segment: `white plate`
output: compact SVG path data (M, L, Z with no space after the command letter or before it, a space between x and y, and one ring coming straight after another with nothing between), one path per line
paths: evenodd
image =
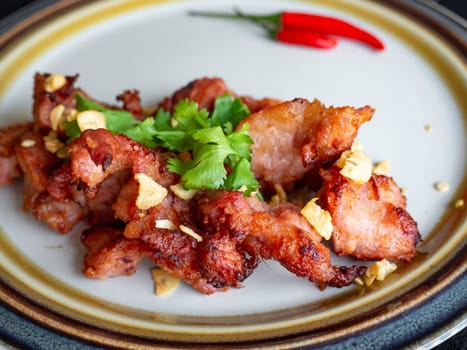
M0 275L5 282L46 309L87 325L149 338L192 342L260 340L318 330L322 324L338 328L339 323L378 307L417 287L457 254L466 232L465 208L454 209L453 201L466 197L466 148L467 74L464 59L442 39L412 20L381 4L360 1L208 0L189 1L119 0L65 5L22 35L4 39L0 54L0 126L31 120L33 78L34 72L79 73L78 85L100 100L111 102L126 88L139 89L144 106L153 106L164 97L193 79L205 76L221 76L232 90L242 94L290 99L296 97L317 98L328 105L370 105L377 109L373 120L362 127L357 138L375 161L389 159L392 167L391 175L407 192L409 211L417 221L424 240L417 259L386 282L362 294L358 287L320 291L313 285L294 276L272 261L265 262L244 282L245 288L205 297L185 284L169 297L159 298L154 295L149 263L144 263L133 276L98 281L86 279L80 272L83 253L78 232L60 236L21 210L21 183L1 188ZM386 49L380 53L354 41L342 40L334 50L317 50L286 45L267 39L262 30L245 22L187 16L190 9L230 11L236 6L247 12L270 13L285 9L327 14L349 20L373 32L385 42ZM451 185L448 192L436 192L434 183L444 180ZM92 335L61 329L66 332L87 339ZM110 335L103 343L115 341Z

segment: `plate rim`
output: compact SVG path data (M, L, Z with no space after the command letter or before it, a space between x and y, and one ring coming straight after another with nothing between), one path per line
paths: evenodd
M0 280L0 300L6 302L9 306L23 315L48 328L76 338L99 344L115 346L121 344L122 338L129 338L125 335L111 331L110 338L106 337L102 338L100 332L110 332L107 330L98 329L96 334L96 326L90 325L73 320L52 310L46 310L9 286ZM28 14L31 9L26 8L14 15L16 19L25 15L25 19L12 27L6 29L5 21L0 21L0 50L18 37L24 34L51 17L70 11L79 6L80 0L70 0L54 1L47 0L34 2L36 6L45 6L41 11L36 12L32 18ZM424 286L419 285L406 294L413 292L413 290L421 288L425 291L421 293L424 297L411 305L407 310L421 307L430 300L437 297L452 284L458 283L465 285L466 279L464 275L465 269L465 257L462 253L465 247L465 242L448 261L433 274L429 281L437 281L437 288L431 288L426 291ZM381 0L377 2L405 11L413 19L425 26L437 23L437 27L444 28L440 34L465 61L467 54L467 46L460 35L455 31L441 24L428 14L404 1L398 0ZM50 321L54 321L63 317L67 322L77 322L75 331L71 332L65 329L51 325ZM84 328L88 328L93 337L89 338L79 336ZM19 305L29 305L31 310L35 310L34 314ZM5 28L7 33L15 33L11 37L3 35ZM392 318L383 316L385 323ZM296 339L308 335L300 333ZM138 343L142 340L137 337L133 340ZM109 339L114 339L109 344L104 342ZM462 313L460 319L457 325L462 324ZM414 18L414 14L424 15ZM266 344L262 341L256 345ZM291 345L299 343L292 341ZM198 343L203 346L207 343ZM173 342L166 344L171 346ZM274 338L269 340L275 342ZM1 39L7 38L7 41Z

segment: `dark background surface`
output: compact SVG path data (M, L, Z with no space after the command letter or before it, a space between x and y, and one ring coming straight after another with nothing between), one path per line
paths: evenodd
M445 342L434 349L438 350L467 350L467 328L455 336L449 339ZM16 10L32 2L31 0L0 0L0 20L4 17ZM446 7L457 14L461 16L462 18L467 19L467 0L439 0L438 3Z
M438 0L440 1L435 1L450 9L454 12L460 15L465 19L467 18L467 0ZM0 18L4 17L9 13L27 4L33 2L30 0L0 0ZM427 0L427 2L430 1L432 0Z

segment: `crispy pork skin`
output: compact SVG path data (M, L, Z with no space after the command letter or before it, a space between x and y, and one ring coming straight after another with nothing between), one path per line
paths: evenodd
M227 86L223 79L215 77L213 78L209 78L205 77L191 81L190 83L174 92L171 96L164 99L158 107L164 109L164 110L173 112L176 104L182 100L186 99L198 103L199 108L205 108L209 110L213 109L214 104L216 97L226 94L233 94Z
M201 220L207 230L211 230L213 235L223 235L233 240L236 245L234 250L231 244L213 245L206 254L221 257L226 253L228 257L227 261L231 261L233 256L236 259L249 259L254 262L257 258L277 260L287 269L297 275L318 283L338 287L349 285L358 276L364 273L365 268L356 266L342 268L333 266L331 262L329 249L321 243L317 233L310 234L311 227L303 230L292 220L276 215L273 209L253 198L247 198L241 192L217 191L199 200L198 207L204 215ZM230 263L227 267L234 270L229 273L238 272L234 269L240 264ZM209 259L205 259L203 269L209 269ZM225 277L230 274L224 273Z
M249 133L253 140L252 171L267 189L278 183L288 190L297 181L301 180L307 173L317 173L320 168L333 162L338 159L342 152L350 148L361 124L371 119L373 114L374 110L367 106L357 109L350 107L326 107L317 100L310 102L305 99L296 99L262 109L246 118L240 123L239 129L245 124L249 124Z
M83 244L87 249L84 259L83 274L89 278L104 279L111 277L133 274L142 260L150 253L149 249L142 241L135 239L129 239L124 237L119 229L108 226L93 226L82 233L81 240Z
M321 173L324 179L324 183L319 195L321 206L331 213L334 229L332 236L333 250L340 255L350 255L362 260L386 259L396 261L408 261L412 259L415 253L415 248L421 238L415 221L406 210L406 199L392 178L382 175L373 174L369 181L360 185L346 178L340 174L338 168L334 167Z
M34 124L29 122L30 123L19 124L0 128L0 186L11 183L14 179L21 176L22 172L17 160L15 152L15 146L19 141L21 136L25 133L32 130Z

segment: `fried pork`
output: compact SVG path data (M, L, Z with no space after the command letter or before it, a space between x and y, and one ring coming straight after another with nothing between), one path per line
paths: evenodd
M272 188L276 183L290 190L294 183L302 179L308 173L317 173L321 167L331 164L339 158L342 152L350 148L361 124L370 120L374 111L371 107L367 106L357 109L350 107L326 107L317 100L310 102L305 99L296 99L268 107L250 115L239 124L240 129L244 123L249 125L249 133L253 140L252 170L265 188Z
M363 184L358 184L342 176L337 168L334 167L328 170L320 172L325 181L319 193L320 205L331 213L334 226L332 241L334 251L340 255L350 255L362 260L386 259L396 261L410 261L415 253L415 248L421 239L417 224L406 210L406 199L392 178L382 175L372 175L369 181Z
M374 111L371 107L327 107L317 100L296 99L284 102L276 99L239 96L253 113L239 124L239 129L247 122L253 142L252 171L266 193L280 189L283 198L274 204L261 201L253 194L247 197L242 192L198 190L194 196L182 198L171 187L180 185L180 176L167 170L167 160L174 155L161 149L150 149L124 135L116 135L104 129L87 130L66 147L69 157L59 157L44 144L44 138L55 132L58 142L66 142L64 133L50 114L58 106L72 110L76 108L75 94L79 93L102 106L129 111L138 121L145 118L138 90L126 90L116 98L123 107L110 106L94 100L74 84L79 76L55 76L48 74L36 74L34 78L34 122L0 129L0 185L9 183L16 177L24 175L24 210L31 210L37 219L47 222L52 229L62 233L69 232L81 221L86 220L91 226L82 233L81 240L87 250L83 262L83 274L90 278L101 279L134 273L142 260L147 259L206 295L241 286L262 260L273 259L294 274L323 286L344 287L365 273L366 268L361 266L335 266L331 260L331 249L339 255L349 255L361 260L375 260L386 259L398 262L411 261L420 238L416 223L406 210L406 200L394 180L386 176L373 174L368 182L360 184L342 176L333 164L343 152L349 150L361 125L372 118ZM283 201L294 187L316 178L319 174L318 204L332 215L333 230L330 244L326 243L300 212L301 206ZM221 78L202 78L191 82L163 100L157 107L172 112L176 103L186 98L198 103L200 108L212 109L216 97L228 93L236 97ZM142 174L164 190L164 196L156 203L147 207L137 206L143 188L138 179Z

